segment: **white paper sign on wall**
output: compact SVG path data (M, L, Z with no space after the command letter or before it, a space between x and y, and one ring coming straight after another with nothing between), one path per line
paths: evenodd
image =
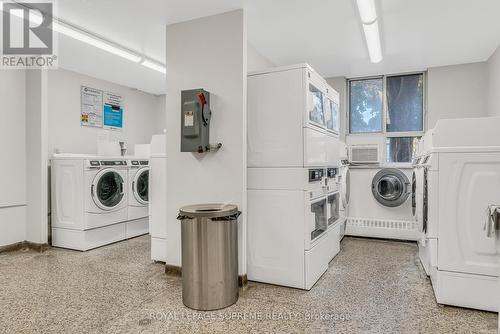
M104 105L103 103L104 120L103 127L109 129L117 129L121 130L123 127L123 117L122 96L120 95L108 92L104 92Z
M82 126L99 127L99 128L103 126L103 92L104 91L84 86L81 86L81 109L80 122Z

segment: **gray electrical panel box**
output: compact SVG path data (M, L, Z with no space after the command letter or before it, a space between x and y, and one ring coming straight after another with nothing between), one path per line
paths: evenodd
M181 152L194 152L201 153L210 151L209 136L209 131L211 114L210 107L210 93L202 89L195 89L193 90L185 90L181 92L182 113L181 118Z

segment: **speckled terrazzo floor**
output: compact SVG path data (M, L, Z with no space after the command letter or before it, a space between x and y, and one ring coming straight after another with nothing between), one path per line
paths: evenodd
M83 253L53 248L42 254L28 251L0 254L0 333L102 333L221 332L236 333L240 332L381 333L496 333L497 314L436 305L430 283L418 262L416 244L351 238L347 237L342 241L342 251L330 264L330 268L310 292L251 282L236 304L224 310L215 312L194 312L184 307L181 300L181 279L164 275L164 265L149 262L149 238L145 236Z

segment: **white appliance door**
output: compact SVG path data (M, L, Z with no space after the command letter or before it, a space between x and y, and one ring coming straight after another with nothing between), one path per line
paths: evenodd
M336 193L329 194L327 198L328 206L327 205L328 211L328 226L331 226L337 222L340 217L340 212L339 208L340 202L340 193L338 192L334 192Z
M146 206L149 202L149 167L144 167L137 171L132 184L132 189L133 195L138 202Z
M307 106L308 118L308 123L315 126L324 127L325 125L325 110L323 94L322 90L320 85L310 81L308 84Z
M333 105L333 101L325 95L324 100L324 108L325 122L326 129L333 132L334 130L334 124Z
M310 201L306 199L306 219L305 223L307 227L306 232L306 249L310 249L317 240L327 231L328 221L327 214L328 216L327 207L327 197L321 197L316 199L310 200Z
M306 191L274 190L248 190L248 243L252 246L248 248L248 279L257 281L299 288L304 288L304 221L304 203Z
M457 272L496 276L499 276L499 265L496 250L495 239L487 237L484 228L489 204L500 204L500 153L440 153L439 158L439 231L438 254L438 269Z
M108 211L117 207L124 199L124 180L118 171L112 168L107 168L100 171L96 176L91 186L91 193L95 204L103 210Z
M304 128L304 167L325 166L327 163L327 150L326 146L327 139L327 135L322 131L310 128Z

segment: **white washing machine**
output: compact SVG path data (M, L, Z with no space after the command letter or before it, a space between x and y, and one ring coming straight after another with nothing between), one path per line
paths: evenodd
M321 168L306 169L302 168L248 168L248 244L253 246L248 248L248 279L255 281L309 290L328 268L329 259L327 189L324 183L325 170Z
M437 122L432 134L433 147L428 151L427 170L427 196L428 209L427 230L428 240L432 240L431 236L435 233L435 242L437 247L430 247L430 274L437 302L443 304L492 311L498 311L497 299L492 297L492 292L497 289L499 282L498 278L500 269L494 238L488 238L484 230L490 205L498 205L500 201L500 137L498 131L500 124L500 117L441 120Z
M52 218L51 222L53 246L79 250L86 250L121 240L126 239L127 231L126 223L128 214L127 187L128 172L126 160L122 158L61 154L54 156L51 162L51 188Z
M128 165L128 178L127 182L128 190L128 213L129 227L127 237L133 237L149 233L149 169L149 159L139 158L131 158L127 161Z

